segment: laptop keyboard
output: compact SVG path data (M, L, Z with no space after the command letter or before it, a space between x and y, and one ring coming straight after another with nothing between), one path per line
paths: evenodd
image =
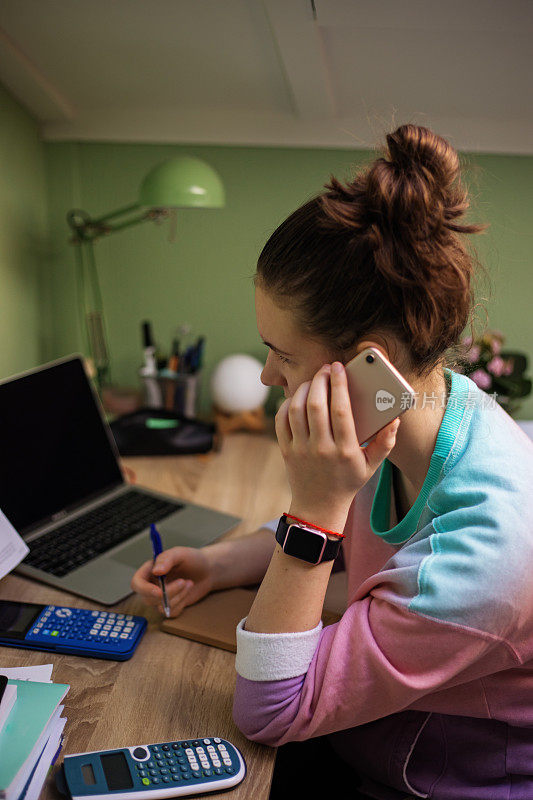
M62 577L156 522L183 508L183 504L176 502L171 503L161 499L132 491L124 494L106 504L102 505L29 543L30 552L23 562L58 577Z

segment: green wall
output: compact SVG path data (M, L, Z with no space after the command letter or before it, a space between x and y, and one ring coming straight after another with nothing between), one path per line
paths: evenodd
M159 227L150 222L115 234L95 244L106 313L114 382L136 386L138 368L142 360L140 322L150 318L158 341L166 351L179 323L190 323L194 335L205 334L206 346L202 410L209 410L208 377L220 357L240 351L264 359L266 352L256 331L251 278L259 251L272 230L294 208L318 191L331 173L343 178L374 154L356 150L71 143L41 143L35 121L0 86L0 203L2 214L0 220L0 378L80 349L73 249L65 219L66 211L74 207L99 215L134 201L141 179L154 164L183 152L203 158L219 171L226 187L227 205L223 210L180 210L176 241L169 242L169 222ZM533 284L531 273L533 157L469 155L466 177L474 205L470 218L490 222L488 233L475 238L479 258L488 270L491 284L481 283L477 300L488 310L488 325L506 332L506 348L528 352L533 374L533 326L530 308ZM518 416L533 419L533 395L524 404ZM270 398L270 410L279 394L273 391ZM478 311L480 325L485 322L483 308Z
M0 350L0 378L32 367L42 362L44 320L41 300L47 268L47 204L45 174L44 146L39 137L37 124L4 88L0 85Z
M112 361L113 381L134 385L141 358L140 321L152 319L158 343L167 351L177 326L183 322L191 324L195 335L206 335L203 409L208 409L208 376L218 360L228 354L241 351L263 359L266 353L256 331L251 277L258 253L269 234L287 214L321 188L331 173L348 177L352 168L372 158L370 151L313 149L70 143L50 143L45 146L49 180L50 227L55 255L50 274L53 304L48 356L56 357L76 349L78 338L75 297L74 256L67 242L66 210L78 206L96 216L132 202L144 174L155 164L180 152L200 156L218 170L227 190L227 206L221 210L180 210L176 242L169 242L169 222L159 228L151 222L115 234L96 244L97 261L103 292ZM490 282L481 281L478 299L489 313L489 326L503 330L507 336L506 347L524 350L533 356L533 328L530 311L532 282L530 266L533 157L469 155L467 179L473 199L471 218L491 222L489 232L474 238L479 259L488 267ZM533 397L528 398L518 416L533 419ZM478 319L484 324L484 310L478 310ZM280 394L273 392L269 408Z

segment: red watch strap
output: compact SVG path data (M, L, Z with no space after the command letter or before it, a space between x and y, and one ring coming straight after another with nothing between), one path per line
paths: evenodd
M296 521L321 531L325 533L333 535L341 538L345 538L345 535L342 533L340 533L323 528L315 524L299 518L289 513L285 513L284 516L288 518L296 520Z

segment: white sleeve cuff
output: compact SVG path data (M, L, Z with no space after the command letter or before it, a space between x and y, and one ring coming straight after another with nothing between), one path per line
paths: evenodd
M261 527L263 528L267 528L273 531L274 532L276 532L279 521L279 516L275 519L262 524Z
M248 680L257 681L282 680L306 674L317 647L323 625L321 620L315 629L300 632L282 633L260 633L245 630L244 626L247 618L245 617L239 623L236 630L237 649L235 666L237 673Z

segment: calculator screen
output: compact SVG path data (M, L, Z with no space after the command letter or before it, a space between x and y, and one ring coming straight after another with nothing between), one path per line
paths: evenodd
M105 777L109 790L121 790L133 787L133 782L127 762L123 753L119 751L114 753L105 754L100 756L101 762L104 772Z
M86 785L96 785L96 780L93 768L89 762L88 764L82 764L81 769L83 778Z
M23 603L8 601L0 601L0 636L17 639L23 639L37 617L43 609L42 605Z

